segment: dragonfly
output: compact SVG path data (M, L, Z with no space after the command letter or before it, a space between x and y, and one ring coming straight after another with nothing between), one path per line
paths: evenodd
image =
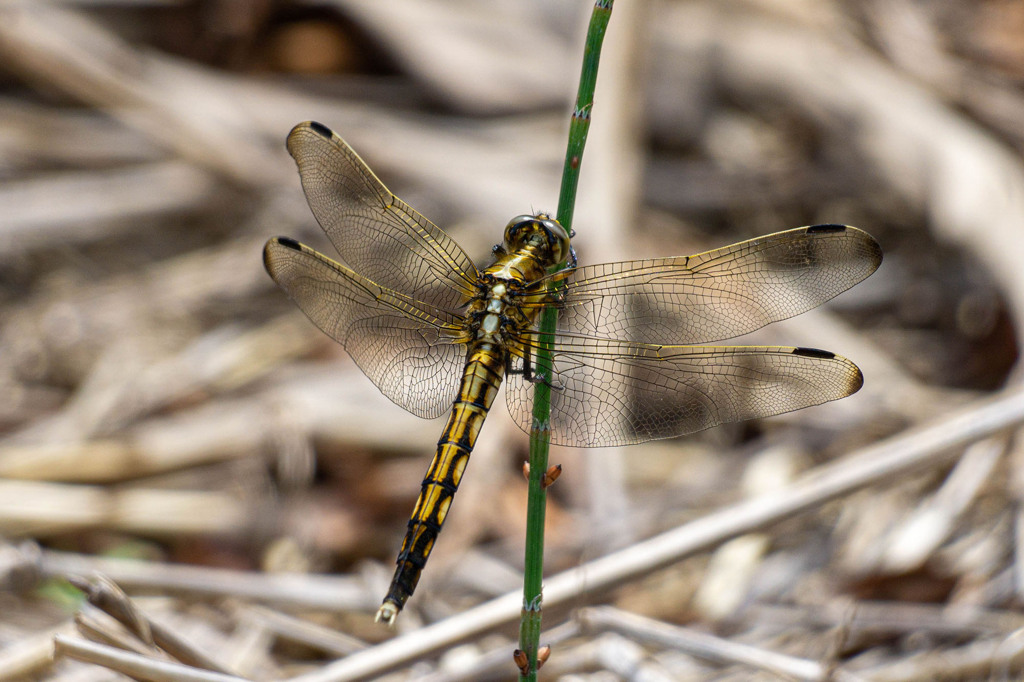
M849 396L861 388L864 376L853 362L832 352L804 347L711 345L814 308L869 276L881 264L882 250L868 233L846 225L818 225L779 232L694 255L579 266L565 228L545 213L515 217L508 224L491 264L480 269L449 235L390 192L350 146L323 124L305 121L293 129L286 140L312 213L344 261L338 262L286 236L269 239L263 252L266 271L317 327L342 345L358 366L388 399L420 418L449 416L422 484L377 620L392 624L414 590L443 525L483 423L504 378L507 408L521 429L531 431L533 384L544 380L552 389L549 427L552 444L579 447L619 446L691 433L728 422L775 415ZM557 331L543 335L537 321L545 306L558 309ZM549 372L537 376L537 356L543 347L550 352Z

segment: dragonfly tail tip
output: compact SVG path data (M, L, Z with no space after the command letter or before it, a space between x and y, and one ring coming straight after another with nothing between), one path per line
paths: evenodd
M389 627L393 627L400 609L396 605L389 601L385 601L376 613L375 622L380 623L382 622Z

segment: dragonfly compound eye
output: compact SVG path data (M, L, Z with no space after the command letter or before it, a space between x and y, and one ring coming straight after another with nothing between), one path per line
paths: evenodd
M535 217L528 215L522 215L514 218L509 222L505 229L504 238L504 244L507 249L514 250L522 246L529 231L530 225L535 222Z
M563 226L555 220L545 218L539 222L547 232L549 247L553 256L553 261L557 263L561 263L566 260L569 253L570 245L570 236Z

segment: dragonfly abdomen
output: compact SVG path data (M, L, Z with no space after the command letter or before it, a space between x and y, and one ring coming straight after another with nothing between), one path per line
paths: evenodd
M505 350L487 339L473 344L469 350L459 393L438 444L436 453L426 473L396 564L396 570L390 587L377 616L378 621L392 622L413 592L446 517L452 500L457 490L475 442L502 380L505 363Z

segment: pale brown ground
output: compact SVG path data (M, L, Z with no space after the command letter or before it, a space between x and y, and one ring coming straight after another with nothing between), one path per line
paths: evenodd
M81 657L150 678L158 660L178 660L256 680L310 674L312 679L510 679L522 553L525 439L499 405L489 419L443 535L390 645L366 649L394 635L371 621L441 424L420 421L392 405L292 306L261 269L260 250L268 236L290 235L331 253L305 204L283 137L299 120L318 119L344 136L396 193L445 228L482 261L510 216L554 208L570 98L574 90L588 3L413 0L310 2L40 1L0 3L0 526L4 592L0 596L0 678L109 679L110 671ZM870 231L886 251L879 273L826 307L762 331L756 341L827 348L856 360L867 378L861 393L835 404L679 439L608 452L554 450L566 470L553 489L548 523L546 641L554 646L545 679L840 679L845 680L1018 679L1022 671L1022 446L1013 440L1024 402L1013 368L1024 304L1024 12L1016 1L618 1L609 33L575 221L581 262L690 253L793 226L841 221ZM61 579L98 572L131 595L160 651L114 628ZM117 662L82 638L142 655ZM671 531L655 549L634 543ZM65 657L48 659L55 632ZM115 586L93 577L97 596Z

